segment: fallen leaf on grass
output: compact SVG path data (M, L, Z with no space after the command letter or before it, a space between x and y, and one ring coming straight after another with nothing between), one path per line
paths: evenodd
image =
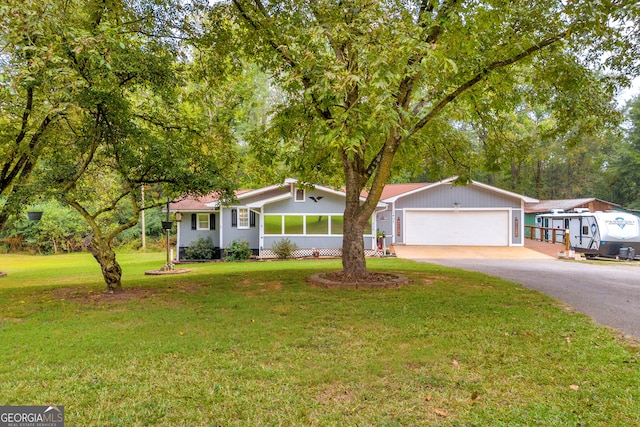
M572 390L577 391L578 391L580 387L577 385L573 384L568 387Z
M452 362L453 366L459 366L459 362L455 359L452 359Z
M428 395L425 397L425 402L426 400L428 402L432 400L432 396L430 395Z
M438 409L434 409L434 413L439 416L444 418L448 417L448 413L447 413L444 411Z
M474 391L471 395L471 399L474 400L475 400L479 397L479 393L476 391Z

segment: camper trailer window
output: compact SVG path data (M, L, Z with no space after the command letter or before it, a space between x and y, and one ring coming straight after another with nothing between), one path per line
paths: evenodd
M582 227L582 234L584 235L588 235L589 233L589 227L586 225Z

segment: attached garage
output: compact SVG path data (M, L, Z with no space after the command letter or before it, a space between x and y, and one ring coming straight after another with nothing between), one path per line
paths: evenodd
M486 210L453 212L447 211L416 211L410 210L405 212L405 228L412 231L407 233L405 245L433 245L474 246L479 245L486 246L509 246L509 211L490 211Z
M460 185L455 182L457 176L435 183L392 184L385 187L381 201L387 204L387 209L376 214L376 229L387 236L386 244L456 246L524 246L524 204L537 200L474 181L466 185Z

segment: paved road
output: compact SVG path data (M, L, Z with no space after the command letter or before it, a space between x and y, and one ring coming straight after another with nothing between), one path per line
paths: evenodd
M448 266L481 272L519 283L528 288L538 290L567 304L579 311L590 316L598 323L615 328L631 339L640 340L640 262L626 263L611 262L604 265L562 260L550 258L544 259L511 259L413 258L419 261L430 262Z

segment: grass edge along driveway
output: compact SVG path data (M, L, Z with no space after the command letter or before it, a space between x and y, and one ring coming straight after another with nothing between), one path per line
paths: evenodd
M315 272L340 269L339 260L194 264L190 274L168 277L144 276L143 272L163 264L162 254L121 254L126 292L116 297L103 294L99 269L89 254L55 257L1 256L2 269L10 274L0 280L0 405L63 405L68 426L210 426L283 425L287 426L424 425L463 426L588 425L626 426L640 424L640 380L638 349L618 340L616 334L563 307L542 294L486 275L396 259L370 259L370 269L400 272L412 278L412 284L397 290L328 290L309 287L304 279Z

